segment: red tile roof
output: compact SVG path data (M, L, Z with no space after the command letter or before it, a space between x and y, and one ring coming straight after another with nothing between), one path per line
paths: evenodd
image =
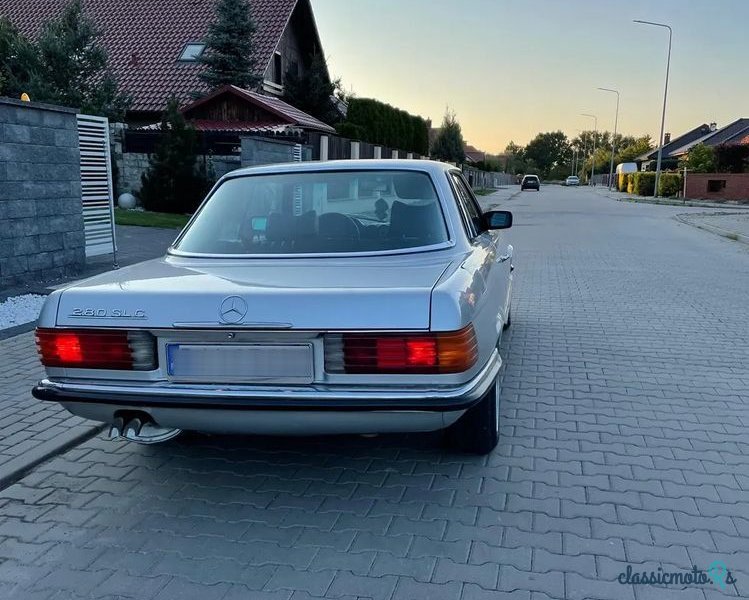
M214 16L214 0L83 0L84 10L102 32L102 43L109 53L109 64L122 89L130 93L133 99L131 111L162 111L172 93L184 101L189 100L191 92L205 90L197 76L201 67L194 63L177 62L185 43L202 41ZM250 0L256 26L255 43L256 63L259 73L264 73L298 1L294 0ZM59 15L68 0L0 0L0 15L6 16L24 34L33 38L38 35L43 23Z
M276 124L283 124L300 127L304 129L320 131L334 134L335 129L314 117L287 103L275 96L255 92L230 85L221 88L183 108L182 111L190 121L190 113L195 109L203 105L209 104L216 98L225 94L232 94L278 117ZM230 125L231 121L225 122ZM201 120L197 119L192 122Z

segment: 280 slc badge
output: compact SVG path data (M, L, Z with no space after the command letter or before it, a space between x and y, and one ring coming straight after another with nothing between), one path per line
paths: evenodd
M134 310L126 309L107 309L85 308L74 308L69 318L104 319L143 320L147 318L145 310L139 309Z

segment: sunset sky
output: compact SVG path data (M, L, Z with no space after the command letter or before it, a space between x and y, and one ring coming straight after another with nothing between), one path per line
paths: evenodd
M510 139L524 146L537 132L561 129L571 137L593 123L579 113L597 114L599 129L613 129L615 96L595 90L600 86L621 90L619 132L636 135L648 133L656 140L659 131L668 38L668 30L632 23L633 18L669 23L674 31L666 131L677 134L704 122L716 121L720 127L737 118L749 116L749 37L749 0L471 0L467 2L440 0L311 0L332 76L342 77L345 87L360 97L374 97L439 123L448 105L457 113L467 141L489 152L502 151Z

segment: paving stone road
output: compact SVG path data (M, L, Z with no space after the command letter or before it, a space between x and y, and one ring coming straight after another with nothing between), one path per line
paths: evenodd
M127 598L253 599L366 598L381 600L444 599L706 599L749 594L749 347L746 341L749 319L749 248L673 220L684 208L618 203L587 190L546 187L539 194L527 192L503 202L517 217L509 236L516 249L513 325L503 344L502 440L494 454L481 458L448 453L440 447L438 435L311 439L243 439L191 435L163 446L145 447L95 438L42 465L0 495L0 599ZM616 579L630 563L635 571L707 569L716 559L724 562L737 581L724 591L714 584L662 587L621 585Z

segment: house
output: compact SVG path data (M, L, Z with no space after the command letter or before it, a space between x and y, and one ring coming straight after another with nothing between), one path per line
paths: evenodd
M465 147L466 162L469 164L475 164L486 160L486 153L479 150L470 144L466 144Z
M669 158L680 158L687 154L691 148L701 143L713 147L725 144L740 144L744 145L749 144L749 118L740 118L735 121L721 128L717 128L716 123L711 123L709 132L697 139L683 145L673 150L669 154Z
M662 147L662 168L668 168L675 167L677 162L670 154L672 151L694 142L710 133L711 129L714 124L709 125L704 123L673 139L672 140L670 132L664 135L664 143ZM640 170L655 170L659 148L655 148L635 158L635 162L637 163Z
M101 32L101 42L108 52L110 66L122 89L130 94L132 99L128 120L134 124L150 124L158 120L172 94L187 105L191 100L193 93L208 91L198 78L201 68L198 59L205 49L205 38L209 25L214 19L215 0L82 0L84 10ZM254 41L256 66L263 79L263 91L270 95L282 96L286 73L294 71L301 75L308 66L312 55L322 50L310 0L250 0L252 14L256 27ZM43 24L58 15L69 0L0 0L0 15L6 16L24 34L33 39L38 35Z

